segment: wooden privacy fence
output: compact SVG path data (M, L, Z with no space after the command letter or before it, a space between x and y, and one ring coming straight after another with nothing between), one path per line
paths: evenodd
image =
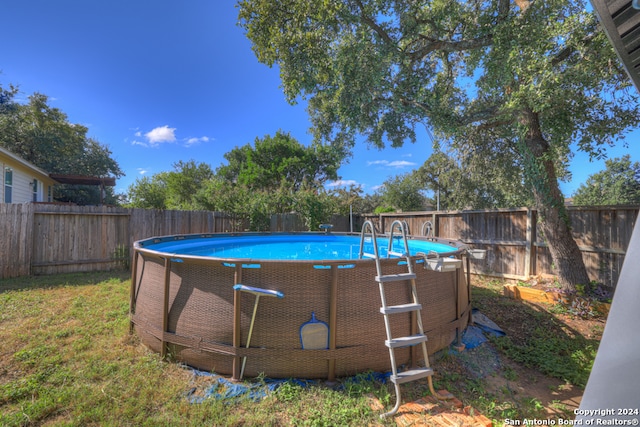
M128 263L130 250L134 241L150 237L168 235L244 231L249 225L225 213L201 211L179 211L92 207L29 203L25 204L0 204L0 279L35 274L51 274L82 271L109 270ZM433 227L434 236L461 241L474 248L487 249L486 259L472 261L472 272L514 279L524 279L536 275L554 274L551 257L543 236L538 232L536 211L529 209L501 209L497 210L441 212L420 212L363 216L355 217L354 231L358 231L362 222L370 218L382 232L396 219L406 221L411 234L420 235L425 222L430 221ZM569 209L575 238L582 252L590 277L609 286L615 286L638 214L639 206L619 206L615 207L575 207ZM272 219L272 231L301 230L300 221L286 215ZM348 218L334 218L334 231L348 231L350 226Z
M0 279L35 274L51 274L86 271L109 270L128 264L133 242L144 238L165 235L243 231L247 225L225 213L202 211L178 211L114 208L101 206L97 207L28 203L24 204L0 204Z
M486 259L472 261L472 273L515 279L527 279L531 276L556 274L548 247L538 227L538 218L536 210L523 208L473 211L422 212L386 214L364 217L374 220L379 230L384 231L397 219L407 222L411 234L421 235L425 222L431 222L434 236L461 241L473 248L488 250ZM574 237L581 251L590 278L611 287L615 287L638 214L639 206L603 206L597 207L569 207L569 213Z

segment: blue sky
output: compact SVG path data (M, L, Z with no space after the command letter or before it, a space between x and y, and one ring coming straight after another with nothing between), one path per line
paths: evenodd
M210 164L214 169L224 162L224 153L282 129L304 144L310 143L309 122L304 103L291 106L284 99L277 70L258 63L241 28L236 25L237 11L234 0L194 0L176 1L122 0L100 1L66 0L21 0L3 2L1 9L3 35L0 39L0 83L6 87L10 83L19 85L22 100L36 91L50 96L50 105L67 113L70 122L83 124L89 128L89 135L109 147L126 176L118 180L116 192L124 192L137 178L171 170L174 162L193 160ZM431 154L431 145L426 132L421 131L416 144L406 143L403 148L378 150L361 143L356 146L353 157L339 171L342 181L334 184L358 183L367 192L372 192L389 177L407 172L420 166ZM591 174L604 168L604 161L590 163L584 155L577 154L571 166L573 182L560 184L567 197ZM640 161L640 150L619 146L609 152L611 158L630 153L634 161ZM633 147L640 134L638 130L628 138L629 146Z

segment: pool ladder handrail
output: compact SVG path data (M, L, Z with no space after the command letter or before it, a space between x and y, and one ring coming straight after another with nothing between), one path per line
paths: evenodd
M433 237L433 226L431 222L432 221L427 221L422 224L421 231L422 236L430 238L431 237Z
M379 416L383 418L394 415L401 406L401 397L400 384L415 381L427 377L429 389L433 396L438 397L434 389L432 380L433 370L429 365L426 343L427 337L424 332L421 315L422 306L418 300L416 282L416 276L414 272L409 250L406 229L404 224L398 220L394 221L391 226L387 251L387 258L393 257L406 258L407 273L382 275L380 257L375 227L372 222L368 220L362 225L359 258L368 257L375 259L377 275L375 279L379 286L382 306L379 311L383 314L387 339L385 343L389 350L392 373L390 380L395 384L396 402L392 410ZM416 345L421 345L425 367L413 367L409 370L398 373L394 349ZM411 289L411 302L399 305L387 306L384 285L391 282L405 282L409 281ZM389 316L400 313L412 313L416 328L416 333L409 336L392 338ZM393 241L395 229L398 228L404 245L403 252L394 252ZM373 254L364 252L364 244L368 228L370 232L373 248Z

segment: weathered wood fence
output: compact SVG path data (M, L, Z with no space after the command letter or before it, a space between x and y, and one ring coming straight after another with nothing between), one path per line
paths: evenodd
M176 211L72 206L29 203L25 204L0 204L0 279L35 274L53 274L67 272L107 270L120 267L128 261L133 242L149 237L178 234L229 232L244 231L249 225L225 213L200 211ZM420 235L427 220L432 224L434 236L462 241L474 248L487 249L487 259L472 261L472 272L515 279L524 279L534 275L554 275L551 258L543 236L538 232L536 211L529 209L501 209L477 211L421 212L359 216L354 217L353 231L359 231L364 220L370 219L374 221L378 230L385 231L396 218L407 222L411 234ZM591 278L610 286L615 286L638 214L639 206L569 208L574 237L582 251L584 260ZM302 231L302 222L290 215L272 217L272 231ZM348 218L335 219L334 231L348 231L351 226Z
M218 212L153 210L104 207L81 207L77 206L28 203L24 204L0 204L0 279L33 274L54 274L68 272L108 270L120 267L129 261L129 254L134 241L149 237L176 234L209 233L243 231L247 225L227 214Z
M421 235L426 221L431 223L434 236L461 241L473 248L488 250L486 259L472 261L472 272L476 273L513 279L525 279L537 275L555 275L554 268L548 247L537 225L538 219L536 210L523 208L472 211L422 212L368 216L362 218L373 220L380 231L386 231L396 219L407 222L411 234ZM612 287L616 284L640 206L611 206L607 207L570 207L569 212L574 237L582 253L584 261L591 279Z

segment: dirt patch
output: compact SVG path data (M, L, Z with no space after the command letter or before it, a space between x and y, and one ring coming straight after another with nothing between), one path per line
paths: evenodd
M449 375L460 379L454 384L460 399L473 401L478 399L478 394L489 396L501 407L493 412L494 419L499 419L501 413L506 413L510 410L554 418L573 419L573 410L579 406L584 388L570 381L544 374L540 369L530 367L527 359L515 361L499 349L499 337L473 349L467 349L458 354L451 352L453 356L439 362ZM499 326L504 332L514 347L531 348L531 341L541 337L558 338L566 342L586 343L596 349L605 327L605 318L580 318L559 304L537 303L512 299L502 295L502 285L507 282L493 279L473 278L472 295L473 306ZM551 353L556 349L547 347L538 351L549 353L549 364L555 363ZM531 285L543 289L549 284L539 281Z
M501 361L503 368L499 373L485 378L487 391L496 395L501 395L515 403L522 401L539 402L544 408L548 417L555 417L572 418L573 410L579 407L583 392L581 388L563 382L557 379L545 376L534 370L521 366L503 357ZM508 380L505 376L512 378Z

